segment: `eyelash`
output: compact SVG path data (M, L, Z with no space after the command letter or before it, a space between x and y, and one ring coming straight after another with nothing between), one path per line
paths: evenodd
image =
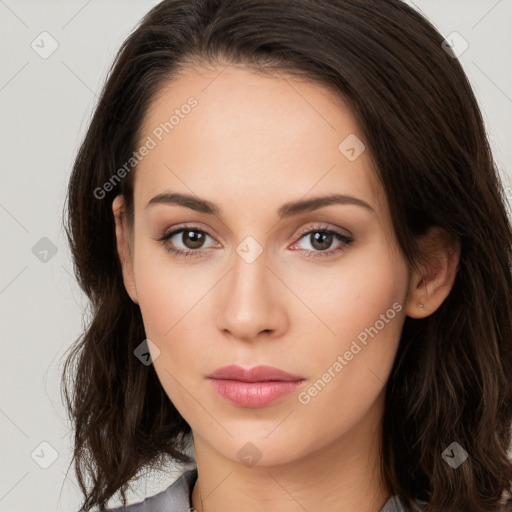
M326 251L314 251L302 250L308 254L308 256L313 258L322 257L328 257L343 250L355 240L351 237L336 230L330 229L324 225L317 225L301 230L298 234L298 241L307 235L319 232L326 234L333 234L342 242L337 248ZM204 249L192 250L187 251L173 247L166 243L169 240L174 236L187 230L204 234L212 238L210 234L194 225L184 225L170 232L164 232L160 237L155 240L162 242L166 250L170 253L178 257L191 258L200 257Z

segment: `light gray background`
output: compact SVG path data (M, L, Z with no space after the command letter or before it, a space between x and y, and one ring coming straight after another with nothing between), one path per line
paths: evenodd
M66 480L65 475L71 459L71 435L60 396L60 374L63 354L82 330L81 316L87 302L75 283L61 218L66 187L72 163L114 54L139 20L158 1L98 0L0 0L0 46L2 53L0 68L0 129L1 161L0 218L2 233L0 288L1 315L0 430L1 437L0 512L59 511L78 511L80 498L72 468ZM430 18L445 37L456 30L470 45L460 57L482 108L495 157L507 186L512 184L512 147L511 140L512 96L511 37L512 0L417 0L409 1ZM168 486L178 473L162 474L149 479L146 487L141 484L131 496L131 501L137 501ZM52 55L43 60L30 45L44 31L49 32L59 45ZM31 250L45 236L57 247L57 253L46 262L41 262ZM49 443L59 455L46 470L37 463L50 463L52 450L41 442ZM512 187L507 194L512 200Z

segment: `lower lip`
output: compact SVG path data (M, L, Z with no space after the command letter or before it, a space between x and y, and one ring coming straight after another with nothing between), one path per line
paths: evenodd
M304 380L296 381L278 381L246 382L233 380L215 379L209 378L210 382L214 390L220 395L231 402L244 407L255 408L263 407L276 401L280 398L296 390L299 386L303 384Z

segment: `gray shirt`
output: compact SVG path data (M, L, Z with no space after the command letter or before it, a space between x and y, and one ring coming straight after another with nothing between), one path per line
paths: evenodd
M146 498L141 502L130 505L126 507L120 507L112 509L101 508L101 512L192 512L191 497L192 492L197 476L197 468L185 472L173 483L165 490L151 497ZM422 512L427 504L425 502L417 501L418 511L413 511L401 504L397 496L392 496L385 504L379 512Z

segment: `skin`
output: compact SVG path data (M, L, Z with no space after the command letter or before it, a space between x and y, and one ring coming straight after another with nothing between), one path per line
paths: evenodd
M379 469L380 430L383 412L385 387L395 357L405 316L421 318L438 309L452 287L460 250L449 244L441 231L433 229L421 243L433 253L436 262L411 271L397 244L384 191L375 176L368 149L352 162L337 147L350 133L365 141L348 106L329 89L282 74L260 75L240 66L217 66L209 70L198 66L190 67L162 89L148 111L140 137L144 140L192 95L199 104L137 165L134 191L135 213L133 232L126 221L122 195L113 200L118 248L127 293L140 306L147 336L161 352L153 363L163 388L192 429L198 472L191 503L197 511L281 511L319 510L373 512L378 512L390 496ZM214 392L205 376L219 367L234 363L246 368L264 363L306 378L302 387L269 406L256 409L232 404ZM298 391L307 391L349 349L353 341L398 302L402 309L306 405L298 400ZM285 203L334 193L349 194L366 202L374 211L352 204L335 204L280 220L276 212ZM151 198L163 192L188 193L215 203L223 213L219 216L198 212L180 205L158 204L146 207ZM319 248L310 234L298 236L299 230L319 224L354 237L348 246L335 237ZM207 233L202 246L180 233L167 242L156 241L164 233L185 223L191 224ZM235 250L250 235L264 251L250 264ZM237 454L250 441L261 458L253 466L246 465ZM176 256L165 249L174 242L176 248L203 253L195 259ZM342 246L343 250L322 258L322 253Z

